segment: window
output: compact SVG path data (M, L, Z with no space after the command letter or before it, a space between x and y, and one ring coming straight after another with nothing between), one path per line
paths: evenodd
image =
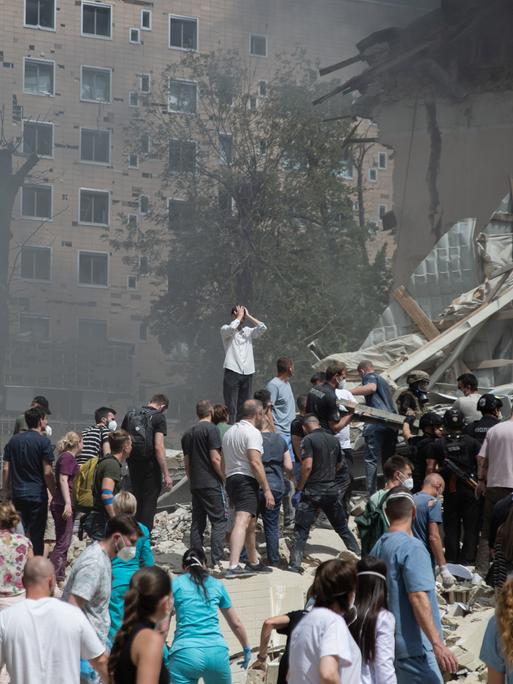
M169 227L174 230L187 228L191 224L193 213L193 206L191 200L175 199L168 199L168 205Z
M220 164L228 165L232 163L232 150L233 152L232 136L224 134L220 134L219 137L220 159Z
M81 100L85 101L111 103L111 70L106 68L91 67L87 66L81 66Z
M148 214L149 212L149 197L146 195L141 195L139 198L139 212L142 214Z
M254 56L258 56L267 57L267 37L263 35L255 34L250 34L250 54Z
M50 281L51 277L51 249L47 247L23 246L21 252L21 277L23 278L44 281Z
M54 96L54 67L55 65L53 61L39 60L29 58L25 58L24 63L24 92L35 95L50 96Z
M386 152L379 152L378 157L378 168L383 170L387 169L387 161L388 161Z
M55 0L25 0L25 26L34 28L50 30L55 30Z
M249 98L249 108L251 111L255 111L258 107L258 100L257 96L251 95Z
M103 164L110 164L110 131L97 129L89 129L81 128L80 151L80 161Z
M377 170L374 168L370 168L368 172L368 178L370 182L377 182Z
M141 43L140 36L140 32L139 28L130 28L129 31L129 42L132 43L139 44Z
M132 229L136 229L138 224L138 218L136 214L128 214L127 221L128 227Z
M343 156L340 163L340 168L339 175L344 179L348 180L352 180L354 175L354 171L353 162L350 154L346 151Z
M151 150L151 143L150 136L147 134L142 134L141 139L140 146L141 144L141 150L142 154L147 155L149 155Z
M170 16L170 31L169 46L172 48L197 51L198 47L198 19L193 17Z
M140 28L143 30L148 30L148 31L152 29L152 14L151 10L146 10L142 9L140 17Z
M139 326L139 340L141 341L145 341L147 340L148 330L148 324L145 322L141 322Z
M99 286L107 287L108 283L108 253L90 252L81 251L79 254L79 260L78 277L80 285Z
M195 114L197 109L197 84L193 82L171 79L169 86L168 111L173 112L179 112Z
M24 185L22 189L22 217L41 219L51 219L52 215L52 190L51 186L39 185Z
M140 256L139 259L138 266L139 272L141 275L145 275L149 273L149 260L148 256Z
M135 153L129 153L128 156L128 164L129 168L138 168L139 164L139 162L138 155Z
M137 276L133 275L129 275L128 277L127 275L127 289L132 290L136 290L137 288Z
M44 123L24 120L23 125L23 152L27 154L35 153L41 157L53 157L53 123Z
M136 107L138 106L138 93L134 91L130 91L129 94L129 103L128 101L129 106Z
M46 316L41 316L21 313L20 318L20 326L19 330L21 339L29 341L41 342L42 341L49 341L50 337L50 318Z
M108 337L107 330L107 320L83 319L78 319L78 335L80 340L84 342L97 342L101 340L105 341Z
M266 97L268 93L268 86L267 81L263 80L262 80L260 81L259 82L259 96L262 97Z
M110 193L107 191L88 189L80 189L79 200L79 219L80 223L109 226L110 200Z
M140 77L140 89L142 93L150 93L151 83L150 75L148 74L141 74Z
M93 36L99 38L112 38L112 7L106 4L82 2L82 35L87 36Z
M192 173L195 171L196 155L196 143L192 141L175 140L171 140L169 150L169 168L171 172L180 173Z
M384 217L387 212L387 206L383 204L380 204L378 210L378 216L380 220L383 220Z

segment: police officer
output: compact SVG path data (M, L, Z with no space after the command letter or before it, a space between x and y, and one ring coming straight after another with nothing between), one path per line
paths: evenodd
M481 446L480 442L468 435L463 434L464 414L457 409L451 408L445 412L443 419L446 435L432 444L427 462L427 474L438 468L445 481L443 524L445 536L445 553L447 562L460 563L467 565L474 564L477 548L480 519L480 507L474 493L475 486L469 481L477 482L477 459ZM460 531L463 527L462 545L460 550ZM455 472L454 465L459 472Z
M501 421L501 411L503 404L501 399L491 394L487 393L482 395L477 402L477 410L481 412L482 418L465 426L464 433L476 439L482 444L489 429Z
M418 419L426 410L426 406L428 402L428 396L427 391L430 378L428 374L421 370L413 370L407 376L407 380L408 388L402 391L398 396L396 402L399 414L404 415L413 415Z
M428 458L432 458L430 455L433 443L443 435L443 422L442 417L433 411L428 411L421 416L419 422L419 428L422 434L416 435L413 434L410 422L406 420L403 426L403 436L408 444L409 450L408 457L414 466L413 475L414 486L412 491L417 492L422 488L423 482L426 475L426 462Z

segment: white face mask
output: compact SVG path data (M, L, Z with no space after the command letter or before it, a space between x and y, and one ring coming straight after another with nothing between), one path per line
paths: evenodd
M47 425L45 429L45 433L47 437L51 437L53 432L51 426Z
M113 419L110 422L109 420L108 426L107 426L109 430L113 432L117 430L118 426L117 422Z
M121 560L126 562L130 561L134 559L136 555L136 547L132 546L124 545L116 552L116 556Z
M346 387L346 381L345 379L341 379L338 384L338 389L345 389Z
M411 477L407 478L402 482L402 484L406 489L411 490L413 489L414 483L413 478Z

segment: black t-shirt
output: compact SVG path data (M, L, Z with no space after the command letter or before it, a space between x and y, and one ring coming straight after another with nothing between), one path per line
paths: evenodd
M210 450L221 449L221 440L220 433L216 425L208 421L200 421L186 432L183 436L181 441L183 453L189 457L189 480L191 490L212 487L218 487L220 481L212 465L211 459L209 454Z
M13 499L28 500L42 502L47 500L47 489L44 477L44 462L52 464L54 460L52 445L48 437L35 430L28 430L14 435L7 443L4 450L4 459L9 465L9 477L11 485Z
M495 416L485 415L479 420L471 423L464 427L463 432L477 440L482 444L483 443L487 433L490 428L496 425L500 422Z
M299 437L301 440L304 436L303 425L303 416L297 415L291 423L290 430L291 436L293 435Z
M305 436L302 445L302 460L306 458L312 458L312 470L305 486L305 493L320 491L324 493L336 488L336 477L337 465L345 463L345 457L341 449L340 444L336 437L320 428Z
M322 428L329 430L329 422L338 422L340 419L340 412L337 405L337 399L335 391L331 385L332 384L326 383L312 387L307 396L307 401L306 412L314 414L319 420Z
M102 482L105 477L114 480L113 496L117 494L120 490L121 484L122 465L115 457L110 454L101 459L96 467L93 485L93 506L95 511L104 511L105 509L101 494L102 488Z
M414 490L417 491L421 489L426 472L426 460L432 458L432 445L438 439L433 435L425 434L421 436L414 436L407 441L410 448L409 454L409 458L412 462L414 466L413 474L414 486Z
M167 423L165 415L159 410L149 406L146 406L141 408L151 416L150 423L153 436L153 447L155 443L154 435L159 432L165 436L167 435ZM154 447L151 454L134 442L129 463L142 460L148 461L150 464L154 459L156 463ZM130 427L131 425L130 414L126 414L124 418L121 427L132 434Z
M289 653L290 637L294 629L308 612L305 610L297 610L289 612L286 614L290 621L288 625L282 628L276 630L278 634L287 636L287 639L285 649L280 660L277 680L277 684L287 684L287 677L289 666Z

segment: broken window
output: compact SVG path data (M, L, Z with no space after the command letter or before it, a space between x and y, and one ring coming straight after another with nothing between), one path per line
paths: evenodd
M193 82L175 79L171 79L169 85L168 111L195 114L197 109L197 84Z
M195 171L196 157L196 144L194 141L172 140L171 139L169 149L169 168L171 172L180 173L192 173Z
M170 35L169 44L171 48L187 50L197 50L198 38L198 22L197 18L191 17L170 16Z
M79 207L79 220L82 223L109 226L109 216L110 194L108 191L85 189L80 189Z
M23 123L23 152L26 154L36 154L42 157L53 157L53 124L25 120Z
M111 99L111 69L86 66L81 66L81 100L86 101L110 103Z
M22 189L22 215L25 217L41 219L50 219L52 215L52 190L51 186L39 185L24 185Z
M51 277L51 249L48 247L24 246L21 251L21 265L20 272L22 278L46 281L50 281Z
M24 92L35 95L50 96L54 95L54 61L38 60L29 58L25 58L24 67Z
M55 29L55 0L25 0L25 25L30 27L42 29Z
M80 160L83 162L90 162L104 164L110 164L110 131L97 129L86 129L81 129L80 154Z
M112 14L112 8L109 4L91 3L83 2L82 7L82 35L104 38L111 38Z
M108 254L96 252L81 252L79 254L79 284L93 286L108 286Z

